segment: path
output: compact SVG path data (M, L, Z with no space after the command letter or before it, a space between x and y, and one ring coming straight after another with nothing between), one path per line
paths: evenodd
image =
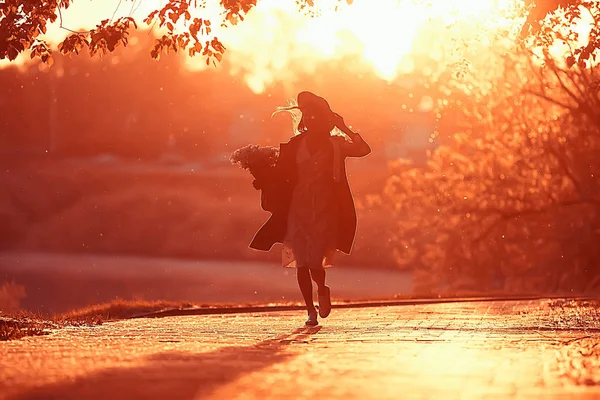
M597 309L584 307L549 307L549 301L497 301L335 310L318 328L301 329L304 314L297 312L175 317L118 321L91 328L76 328L60 330L48 336L0 343L0 394L13 399L315 399L439 399L523 398L528 399L600 399L600 329Z

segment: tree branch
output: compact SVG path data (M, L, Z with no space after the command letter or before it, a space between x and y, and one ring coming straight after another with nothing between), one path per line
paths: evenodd
M564 108L572 112L577 112L578 108L565 103L559 101L553 98L546 95L529 89L525 89L524 92L530 94L547 101Z
M584 196L584 192L580 182L576 178L569 167L566 160L561 156L556 148L549 142L548 142L546 147L550 153L554 156L566 175L570 180L574 186L580 197L583 198Z
M116 15L116 14L120 7L122 2L122 0L119 0L119 1L111 17L110 21L111 23L114 19Z
M59 14L59 19L60 21L59 28L67 31L72 33L79 34L88 34L92 32L90 31L75 31L70 29L63 26L63 17L60 5L60 2L57 6L57 7Z
M576 199L572 200L566 200L558 201L547 206L535 208L528 208L519 210L515 209L509 210L497 207L481 208L467 208L450 210L450 213L456 215L461 215L467 213L476 213L484 217L497 215L504 219L511 219L545 213L559 208L583 205L591 205L596 206L600 205L600 201L593 199Z

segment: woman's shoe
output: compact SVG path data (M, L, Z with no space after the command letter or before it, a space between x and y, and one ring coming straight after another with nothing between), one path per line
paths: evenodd
M308 314L308 318L306 322L305 321L305 325L310 326L314 326L318 325L317 314L317 312L315 311L311 313L310 311Z
M322 292L320 290L318 294L319 306L319 317L326 318L330 314L331 310L330 288L324 285Z

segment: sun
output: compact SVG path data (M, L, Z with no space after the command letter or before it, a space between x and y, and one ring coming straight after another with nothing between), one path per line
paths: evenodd
M354 0L351 5L335 0L315 0L310 12L300 11L296 0L258 0L257 5L245 16L244 21L233 26L223 27L214 22L212 34L218 36L227 49L226 64L231 74L241 76L255 93L264 92L269 85L279 81L293 82L300 74L312 74L322 63L335 63L350 69L368 70L381 79L392 83L398 76L423 68L418 61L420 57L439 58L438 63L447 62L442 57L459 44L469 47L476 41L488 43L494 35L510 36L518 32L523 20L523 0ZM126 2L115 0L88 2L77 0L63 15L63 24L71 29L89 29L106 17L134 16L139 22L153 10L161 6L161 0ZM219 20L220 1L206 1L207 8L196 10L197 16ZM69 34L56 23L50 28L47 35L55 44ZM186 59L185 64L190 70L206 68L205 60L200 57Z
M412 72L419 67L416 56L425 54L429 57L434 57L447 53L460 42L467 48L471 42L489 42L494 35L516 36L523 21L523 4L521 0L377 0L356 0L349 6L339 7L340 2L335 0L315 2L316 9L309 15L299 12L295 0L261 0L248 14L243 23L217 31L228 51L227 55L232 74L242 75L253 91L260 93L276 81L289 81L299 74L309 74L323 63L340 63L347 68L367 65L370 70L381 79L392 82L401 74ZM186 62L190 68L205 68L202 60L191 59Z

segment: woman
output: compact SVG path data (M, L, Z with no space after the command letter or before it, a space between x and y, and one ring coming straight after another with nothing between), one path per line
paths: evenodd
M300 110L301 114L297 129L299 133L287 142L280 145L280 154L271 179L253 182L256 189L262 189L263 208L273 214L256 234L250 247L259 250L268 251L276 243L283 243L282 261L285 267L297 268L297 280L307 308L308 316L307 325L314 326L318 324L317 313L313 301L312 279L317 285L320 317L326 318L331 311L330 290L325 284L325 268L332 266L332 257L337 250L350 254L356 230L356 213L346 174L345 157L363 157L370 153L371 149L361 136L348 128L341 116L333 112L325 99L310 92L301 92L297 98L297 106L282 108L276 112ZM335 127L347 136L331 135Z

